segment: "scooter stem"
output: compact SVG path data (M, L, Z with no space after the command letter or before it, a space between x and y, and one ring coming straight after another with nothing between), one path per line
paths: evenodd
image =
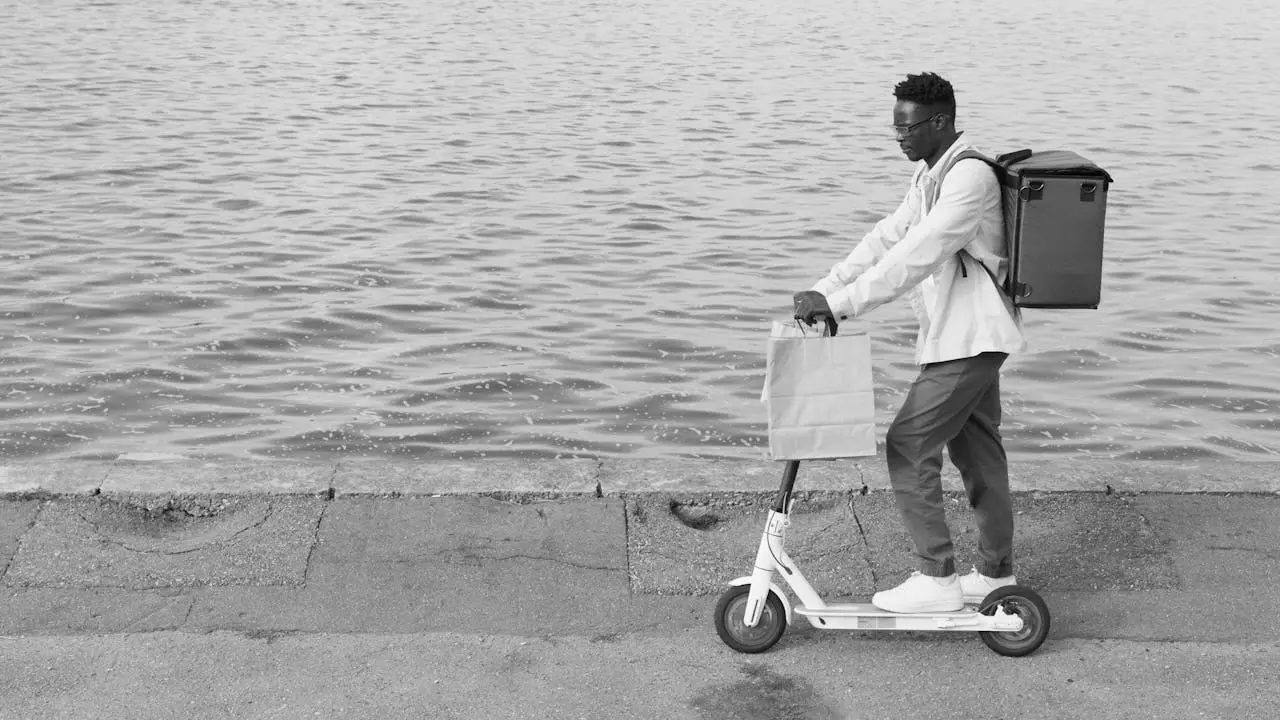
M800 464L800 460L791 460L786 462L780 486L772 507L773 511L785 514L790 511L790 503Z
M792 492L797 477L800 461L792 460L786 462L780 486L767 519L765 531L759 544L753 571L751 587L745 612L745 624L749 627L754 627L760 616L774 571L778 570L778 560L786 555L783 550L785 528L788 523ZM791 567L781 568L787 576L791 573Z
M789 522L789 515L794 487L797 477L800 461L792 460L786 462L780 486L767 520L765 529L760 542L751 579L751 584L744 616L744 624L748 627L754 627L761 616L774 571L780 571L783 578L806 606L817 608L826 607L824 602L785 552L785 529Z

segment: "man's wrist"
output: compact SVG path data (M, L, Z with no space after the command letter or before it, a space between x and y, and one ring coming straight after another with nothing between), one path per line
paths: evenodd
M827 303L833 314L838 319L843 320L855 317L855 314L847 293L842 291L837 291L826 296Z

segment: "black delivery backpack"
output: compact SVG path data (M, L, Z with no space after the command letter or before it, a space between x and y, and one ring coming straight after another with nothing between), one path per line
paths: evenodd
M954 159L976 158L984 160L993 168L1002 187L1002 203L1010 263L1007 281L1003 289L1018 308L1098 308L1101 292L1104 226L1107 194L1112 178L1107 172L1074 152L1059 150L1036 152L1021 150L1001 155L992 160L974 151L963 151Z

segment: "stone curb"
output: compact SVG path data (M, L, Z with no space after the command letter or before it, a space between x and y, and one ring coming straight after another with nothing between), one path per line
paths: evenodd
M154 462L112 461L31 462L0 466L0 499L45 498L103 495L120 499L236 495L302 495L332 498L356 496L397 497L452 495L497 495L509 497L606 496L647 493L770 493L777 488L784 464L768 461L652 459L617 459L528 460L508 459L412 462L356 459L331 462L163 460ZM1239 493L1280 493L1280 462L1197 461L1189 462L1085 460L1072 458L1059 461L1011 461L1011 484L1014 492ZM839 492L888 489L889 485L883 457L802 463L797 488L802 491ZM963 489L957 472L947 464L943 476L947 490Z

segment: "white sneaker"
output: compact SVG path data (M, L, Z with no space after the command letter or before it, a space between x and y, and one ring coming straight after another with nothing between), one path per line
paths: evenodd
M872 598L872 604L885 611L900 613L948 612L959 610L963 607L962 591L956 575L940 578L925 575L916 571L902 584L892 589L875 593Z
M974 567L970 573L959 578L959 585L961 589L964 603L979 603L991 592L1000 587L1017 584L1016 577L1011 575L1006 577L994 578L983 575Z

